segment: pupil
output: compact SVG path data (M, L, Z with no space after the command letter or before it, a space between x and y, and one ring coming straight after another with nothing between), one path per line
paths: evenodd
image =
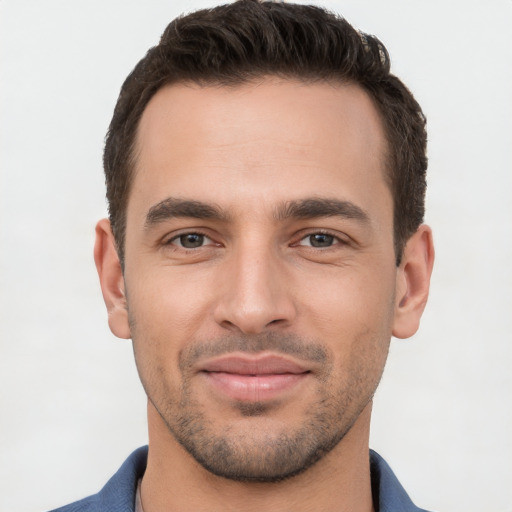
M203 244L204 238L204 236L199 234L188 234L180 236L180 241L183 247L188 248L195 248L199 247Z
M332 245L333 241L333 236L325 234L315 234L310 236L310 242L313 247L327 247Z

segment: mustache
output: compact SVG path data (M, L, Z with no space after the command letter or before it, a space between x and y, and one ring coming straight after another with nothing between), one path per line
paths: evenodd
M222 356L230 353L237 352L252 354L265 351L270 351L285 355L289 355L304 361L324 365L331 359L326 347L316 341L303 338L291 333L281 333L269 332L251 335L233 335L224 337L211 341L195 343L185 348L180 352L179 361L179 366L181 370L188 368L201 360Z

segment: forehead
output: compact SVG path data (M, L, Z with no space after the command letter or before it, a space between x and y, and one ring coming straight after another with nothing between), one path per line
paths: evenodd
M370 98L360 87L350 84L318 83L308 84L297 81L270 78L231 87L178 84L164 87L155 94L143 114L137 132L135 178L129 202L128 215L134 194L151 205L169 196L182 195L200 200L233 203L239 198L244 198L240 205L261 204L261 200L293 200L305 195L333 196L333 187L343 195L384 184L384 157L386 146L381 120Z

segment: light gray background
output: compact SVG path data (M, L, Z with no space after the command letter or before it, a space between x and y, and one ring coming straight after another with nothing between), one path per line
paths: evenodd
M109 331L92 258L94 224L105 212L101 158L103 139L122 80L177 13L213 4L208 1L0 0L0 419L0 510L14 512L45 510L97 491L133 449L146 442L145 399L134 368L130 342L116 340ZM341 13L358 28L379 35L390 51L395 72L410 86L428 116L430 170L427 220L435 231L437 257L430 300L420 332L410 341L394 341L374 411L372 446L385 456L415 501L424 507L448 512L512 511L512 338L512 0L423 0L325 1L325 5Z

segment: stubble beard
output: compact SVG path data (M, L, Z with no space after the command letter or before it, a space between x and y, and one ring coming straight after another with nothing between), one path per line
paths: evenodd
M211 343L200 344L184 352L180 358L180 369L183 374L180 391L174 391L165 386L165 375L162 368L154 368L144 376L139 367L139 374L149 399L178 443L205 469L217 476L240 482L259 482L266 483L279 482L304 472L330 452L344 437L372 398L381 376L383 367L369 381L368 374L374 373L360 353L349 365L350 373L337 388L333 390L333 366L331 356L318 342L305 341L293 335L277 336L270 334L238 338L229 338ZM214 418L209 418L203 405L195 399L191 383L191 377L187 370L196 358L207 354L212 356L233 351L257 352L271 348L281 353L297 355L305 360L322 361L323 373L317 376L317 400L305 409L302 421L296 428L285 427L263 431L249 430L238 431L233 425L216 428ZM264 418L272 414L273 405L266 402L239 403L235 405L240 417Z

